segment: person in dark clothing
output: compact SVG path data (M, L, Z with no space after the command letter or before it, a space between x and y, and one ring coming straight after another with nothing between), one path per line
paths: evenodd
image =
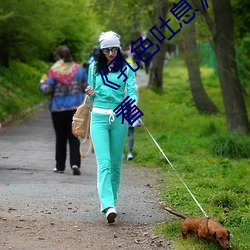
M143 59L147 62L144 62L145 66L145 70L146 74L149 74L150 67L151 65L152 57L148 60L147 60L152 54L151 50L149 49L147 49L143 54Z
M49 71L47 76L43 77L40 82L39 89L43 94L52 96L51 97L49 108L56 136L56 151L55 153L56 165L53 171L56 173L64 173L67 153L67 141L69 141L70 159L70 165L73 171L73 175L81 175L80 169L81 159L79 150L80 142L72 133L72 118L78 106L81 105L84 99L84 92L87 81L87 76L84 70L80 65L73 61L70 51L67 46L59 46L55 53L55 59L56 61Z
M135 54L137 53L131 53L134 55L132 56L135 66L137 61L138 63L139 66L140 64L140 68L143 69L143 63L140 58ZM142 51L142 49L140 48L139 49L138 47L137 52L139 55Z

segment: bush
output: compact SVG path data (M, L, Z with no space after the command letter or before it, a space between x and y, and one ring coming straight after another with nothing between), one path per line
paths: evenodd
M236 159L245 158L249 158L250 154L250 150L249 141L247 143L247 138L242 138L238 136L234 135L229 135L223 136L223 135L213 139L211 145L211 150L213 154L229 158Z
M211 200L210 203L215 206L223 208L227 208L232 209L236 207L237 207L237 205L235 199L234 199L232 194L230 194L227 192L222 192L218 194L216 194L214 195Z
M48 68L48 64L40 61L34 61L31 66L17 61L12 61L9 68L0 67L0 121L3 122L10 116L19 117L23 110L34 106L39 103L46 98L38 89L38 85L42 74L46 73Z

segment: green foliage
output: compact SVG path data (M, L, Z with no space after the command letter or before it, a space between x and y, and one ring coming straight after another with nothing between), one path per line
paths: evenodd
M2 0L0 3L0 9L3 16L0 20L0 64L7 66L11 59L18 59L24 62L29 62L38 59L49 60L55 48L60 44L65 44L71 49L74 59L82 61L84 56L87 56L93 45L96 41L95 17L92 12L87 10L88 1L82 0L73 2L60 0L55 1L41 0L36 0L34 9L34 1L28 0L24 1L8 0Z
M237 207L236 201L234 195L233 195L228 192L221 192L218 194L213 194L215 195L211 198L210 203L211 205L223 208L227 208L232 209L236 207Z
M217 132L217 128L215 123L213 122L215 121L210 121L208 125L209 126L206 126L202 132L203 135L207 136L215 134Z
M140 35L143 30L149 30L153 25L154 20L155 16L155 9L156 3L149 0L144 0L139 2L131 0L121 1L114 0L110 1L102 0L94 0L90 6L97 15L98 23L102 25L104 31L112 30L116 32L121 35L121 39L122 47L125 49L128 44L130 44L131 40L136 40Z
M154 230L156 234L163 233L164 233L165 237L165 239L169 240L173 238L176 238L176 235L180 235L181 221L179 220L180 221L175 221L171 223L166 222L160 223L156 226L155 230Z
M232 3L233 13L234 17L235 29L236 37L242 38L249 34L250 19L250 15L248 11L245 11L250 8L250 2L247 0L233 0Z
M250 21L250 15L248 11L245 11L250 8L250 2L247 0L233 0L232 3L234 19L235 29L235 34L237 49L237 61L240 79L242 85L246 94L249 96L250 94L250 81L249 83L250 75L250 55L249 51L250 41L250 34L249 29Z
M250 95L250 80L249 82L250 76L250 55L249 51L250 43L250 37L248 34L248 37L243 38L245 39L241 39L238 41L237 52L237 59L238 67L240 78L240 80L245 92L249 97Z
M249 158L250 156L250 142L249 138L246 138L234 135L220 135L222 136L217 136L212 140L211 145L211 149L214 154L225 157L238 159L236 158Z
M19 116L20 112L39 103L44 100L44 96L39 92L38 88L38 84L42 74L47 71L49 66L43 62L39 61L34 61L31 67L23 63L13 61L10 65L9 69L3 68L5 67L0 67L0 121L2 122L10 115Z
M139 88L139 94L140 98L139 105L144 114L142 120L176 170L178 174L174 171L150 137L144 127L135 129L135 147L134 151L135 157L133 161L135 165L160 168L161 172L162 182L158 184L157 189L161 191L161 196L165 204L177 211L181 211L191 217L201 217L202 213L199 208L186 189L179 178L181 177L194 195L202 207L210 217L218 221L231 231L231 243L234 250L244 250L250 248L246 232L249 232L249 188L250 158L241 158L245 155L237 152L238 158L231 158L213 154L210 147L217 138L233 139L237 146L249 153L249 137L232 135L227 134L227 127L224 115L222 98L218 80L211 68L201 67L202 78L207 92L222 112L216 115L200 115L193 104L192 96L189 86L186 68L180 60L168 61L164 71L164 92L160 94L145 88ZM162 232L168 239L180 236L178 229L179 221L171 222L160 224L157 228L157 233ZM199 241L191 236L189 242L178 238L174 243L176 249L201 249ZM204 244L204 249L218 249L214 243ZM247 105L249 113L250 105Z

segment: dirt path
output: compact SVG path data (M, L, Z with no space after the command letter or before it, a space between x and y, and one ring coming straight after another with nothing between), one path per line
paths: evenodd
M167 214L158 207L160 202L157 191L153 188L161 179L156 170L134 167L124 164L123 169L123 176L119 201L117 205L118 217L114 225L107 225L104 215L100 213L99 201L96 186L96 162L93 154L82 161L82 176L73 176L68 165L65 174L56 174L52 172L54 165L54 134L48 109L44 108L14 126L0 130L0 249L50 249L57 250L68 249L72 250L83 249L172 249L172 242L163 241L161 237L154 236L153 230L154 224L167 220Z

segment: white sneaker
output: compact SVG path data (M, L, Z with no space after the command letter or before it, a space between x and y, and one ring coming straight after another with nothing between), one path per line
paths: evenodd
M55 168L52 170L56 173L64 173L64 171L62 170L57 170L57 168Z
M133 158L133 154L130 152L128 152L127 156L127 160L132 160Z
M116 215L117 217L117 213L116 209L111 207L112 208L108 208L106 212L106 216L108 223L114 223L115 221Z
M73 165L72 167L73 173L73 175L81 175L81 173L80 169L77 165Z

